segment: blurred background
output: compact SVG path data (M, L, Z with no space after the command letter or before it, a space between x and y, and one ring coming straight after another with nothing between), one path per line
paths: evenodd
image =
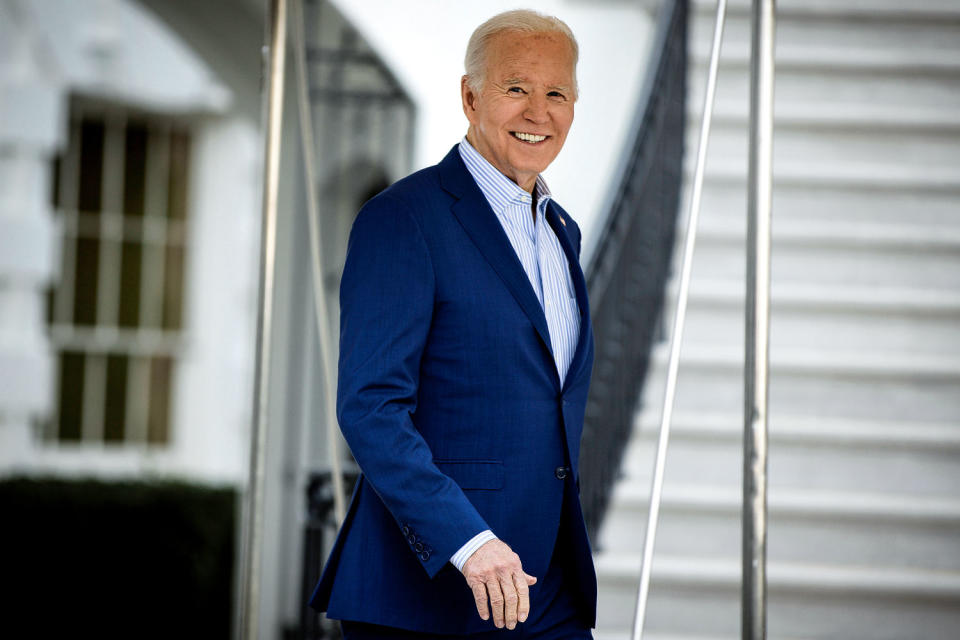
M248 473L253 402L261 212L266 1L254 0L0 0L0 499L5 638L63 635L228 637L234 627L242 501ZM956 0L783 0L778 3L770 415L769 628L773 638L957 638L960 616L960 7ZM268 409L263 568L258 594L260 638L336 638L337 628L304 608L336 529L329 469L334 457L356 474L346 445L328 446L318 331L337 337L337 292L351 220L364 200L411 171L436 163L467 131L458 96L463 54L472 29L513 2L421 0L302 0L305 43L288 47ZM581 465L584 508L594 542L600 586L599 639L626 638L631 624L676 285L674 247L682 233L715 7L711 0L545 0L527 4L566 20L580 41L580 101L566 148L546 173L552 192L581 225L597 350ZM749 43L749 1L730 0L647 625L651 639L738 638ZM307 107L315 134L310 177L304 171L294 59L302 53L307 65ZM318 194L323 287L311 283L307 189ZM316 322L314 296L324 296L330 316Z

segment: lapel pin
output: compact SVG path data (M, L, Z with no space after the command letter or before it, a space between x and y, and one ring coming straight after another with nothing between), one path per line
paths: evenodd
M557 215L561 223L565 226L566 226L566 223L564 218L565 217Z

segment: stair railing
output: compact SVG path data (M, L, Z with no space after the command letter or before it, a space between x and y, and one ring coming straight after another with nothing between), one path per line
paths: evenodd
M255 640L259 633L259 609L265 489L266 439L273 321L273 295L275 283L277 211L279 195L279 177L284 88L285 58L287 35L287 0L270 0L267 25L267 58L264 65L267 80L264 92L265 127L261 246L260 253L257 337L249 475L245 493L238 588L235 637L245 640Z
M643 87L637 101L636 116L617 166L621 172L603 209L608 214L592 246L585 246L584 257L596 344L596 354L586 411L580 460L581 500L590 537L595 541L615 484L640 400L639 395L649 368L651 347L659 338L666 284L670 274L683 178L684 137L686 128L687 22L688 0L666 0L661 6L648 60Z
M752 0L750 133L748 187L745 353L743 519L741 626L743 640L759 640L766 637L766 581L768 430L771 221L772 215L772 173L775 0Z
M750 136L748 191L745 373L744 386L744 450L741 623L742 639L759 640L766 637L767 437L768 428L770 245L770 223L772 207L772 148L775 0L752 0ZM632 640L641 640L644 623L671 421L675 395L697 225L700 211L704 170L709 139L727 0L718 0L716 17L687 223L677 305L671 337L667 377L650 500L632 635Z
M721 45L726 12L726 0L718 0L718 4L697 149L696 163L689 206L675 315L671 334L667 376L659 431L641 565L641 570L632 633L633 640L640 640L644 624L656 534L658 524L667 451L677 383L680 352L685 324L689 287L701 202L703 181L715 95Z

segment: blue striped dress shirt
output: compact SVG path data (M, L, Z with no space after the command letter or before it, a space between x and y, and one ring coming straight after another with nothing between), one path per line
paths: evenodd
M542 176L537 177L535 192L538 196L535 222L532 213L533 197L504 175L485 159L464 137L459 146L460 155L503 228L524 270L545 314L555 363L562 384L569 368L579 339L580 329L580 315L568 263L558 239L545 219L546 208L552 197ZM450 559L461 572L465 561L484 543L497 537L488 529L472 538Z
M459 146L460 155L496 215L521 263L546 317L555 363L562 383L566 375L579 339L580 315L568 263L558 239L545 219L546 208L552 197L542 176L538 176L535 191L538 196L535 224L532 213L532 196L496 169L464 138Z

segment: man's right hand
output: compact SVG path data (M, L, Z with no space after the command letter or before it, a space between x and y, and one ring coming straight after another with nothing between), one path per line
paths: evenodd
M523 572L519 556L506 544L497 538L485 543L473 553L463 565L462 571L473 593L478 613L483 620L489 620L488 603L496 627L514 629L518 621L525 622L530 610L529 587L536 583L538 579Z

